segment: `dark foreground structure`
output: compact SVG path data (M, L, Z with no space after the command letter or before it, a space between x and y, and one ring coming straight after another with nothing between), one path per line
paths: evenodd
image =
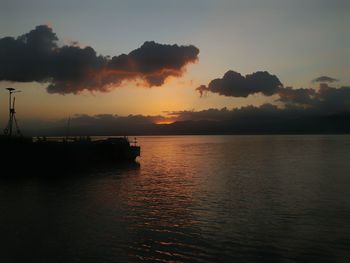
M33 138L1 136L0 141L1 149L3 153L2 162L13 171L41 171L49 169L51 171L70 171L85 170L89 168L104 165L109 165L135 162L136 157L140 156L140 146L135 145L131 145L127 137L109 138L101 140L92 140L88 137L80 138L59 139Z
M135 162L136 157L140 155L140 146L136 146L136 138L133 146L131 145L127 137L112 137L105 139L91 140L89 136L81 137L73 137L66 136L65 138L47 139L46 137L32 138L23 136L17 124L15 106L15 97L12 98L13 93L20 92L12 88L6 88L9 92L9 119L8 124L4 131L4 135L0 135L0 144L2 155L1 162L8 167L6 175L11 176L16 173L26 171L33 173L50 171L50 173L58 171L61 172L66 172L84 170L94 167L108 165L113 165L119 163L130 163Z

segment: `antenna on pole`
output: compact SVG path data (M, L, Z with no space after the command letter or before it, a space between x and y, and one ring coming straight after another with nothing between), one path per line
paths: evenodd
M22 136L19 128L18 125L15 114L16 113L15 108L15 96L12 100L12 95L13 93L22 92L19 90L17 90L13 88L6 88L9 92L9 118L7 127L4 130L4 134L8 136L12 136L13 130L13 123L15 123L16 133L18 136Z

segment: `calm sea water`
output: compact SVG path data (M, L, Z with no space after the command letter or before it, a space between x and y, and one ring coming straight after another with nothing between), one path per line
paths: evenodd
M138 137L143 152L138 166L109 169L71 178L49 180L32 178L27 180L0 182L0 262L136 262L140 261L215 262L350 262L350 136L180 136L176 137Z

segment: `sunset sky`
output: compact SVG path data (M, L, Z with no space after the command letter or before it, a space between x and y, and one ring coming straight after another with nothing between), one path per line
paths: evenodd
M349 32L350 20L350 2L343 0L328 1L324 0L275 0L214 1L204 0L169 1L159 0L137 1L101 1L79 0L71 1L25 0L0 0L0 38L11 37L16 38L33 30L40 25L47 25L58 37L58 46L73 45L82 48L89 46L99 55L112 57L127 54L139 48L147 41L163 44L183 46L193 46L199 50L198 59L186 60L179 71L171 72L161 85L152 86L139 79L139 73L134 77L123 78L121 84L110 86L108 92L82 90L77 94L66 94L48 93L46 89L49 83L5 81L0 81L1 127L7 118L7 93L5 88L12 87L22 90L17 96L17 114L20 121L62 119L75 114L85 114L89 115L106 114L128 115L133 114L166 116L167 112L192 110L199 111L211 108L219 109L226 107L230 109L248 105L259 105L276 100L276 95L266 96L259 92L252 93L245 97L223 96L215 92L208 92L202 98L196 88L202 85L207 86L211 80L222 77L229 69L244 75L260 71L266 71L276 76L285 87L316 89L320 83L311 81L321 76L326 76L339 80L329 84L337 88L350 85L350 36Z

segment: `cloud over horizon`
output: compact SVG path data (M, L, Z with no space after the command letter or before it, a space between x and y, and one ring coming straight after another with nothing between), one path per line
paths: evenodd
M321 76L319 77L314 79L311 81L315 83L316 82L328 83L331 83L339 81L340 80L331 77L325 76Z
M29 82L37 82L48 83L47 92L52 93L57 93L61 94L72 93L76 94L84 90L95 91L108 91L114 87L120 86L123 81L134 80L141 81L146 87L161 86L169 76L180 77L184 72L187 64L196 62L198 59L199 49L192 45L185 46L161 44L151 41L147 41L140 47L126 54L111 57L98 55L92 47L86 47L82 48L74 44L59 47L57 43L59 39L49 26L40 25L31 31L16 38L10 37L0 38L0 81Z
M130 135L175 134L223 134L262 133L350 133L350 87L344 86L339 88L331 87L326 83L321 83L318 89L303 88L295 89L289 87L278 89L279 99L275 100L275 104L267 103L257 106L249 105L238 108L211 108L199 111L191 110L168 111L161 115L136 115L120 116L112 114L87 115L81 114L74 115L71 120L72 135ZM66 135L66 119L52 121L49 125L39 125L35 121L26 127L33 134L58 135ZM157 125L163 123L171 123L164 125Z
M230 70L224 74L223 78L217 78L211 81L208 86L202 85L196 89L200 94L202 96L208 92L217 93L224 96L241 97L247 97L252 94L258 93L262 93L266 96L270 96L275 94L282 84L278 78L274 75L272 75L266 71L260 71L244 76L237 72Z
M304 108L293 105L284 108L268 103L258 106L254 106L250 105L238 108L229 109L224 107L220 109L212 108L199 111L183 111L169 112L167 116L153 116L137 115L119 116L111 114L101 114L92 116L88 115L74 115L70 122L70 135L75 135L79 136L84 135L154 135L199 134L245 134L278 133L350 133L350 110L342 110L330 111L324 106L330 104L328 100L323 106ZM35 136L39 135L54 136L65 136L67 131L66 127L67 120L62 119L46 124L39 125L35 121L30 124L24 125L25 131ZM167 124L156 124L160 121L173 121L173 123Z
M329 77L323 76L316 79L312 82L320 82L318 88L295 88L287 86L285 87L279 79L275 76L266 71L261 71L246 75L244 78L240 73L230 70L224 74L223 78L218 78L211 81L208 86L202 85L196 88L201 97L205 95L209 92L216 93L220 95L231 97L247 97L252 94L260 93L266 96L275 95L279 97L274 101L281 103L286 107L311 108L315 110L327 109L329 112L340 111L350 111L350 86L332 87L327 83L338 81L338 80Z

